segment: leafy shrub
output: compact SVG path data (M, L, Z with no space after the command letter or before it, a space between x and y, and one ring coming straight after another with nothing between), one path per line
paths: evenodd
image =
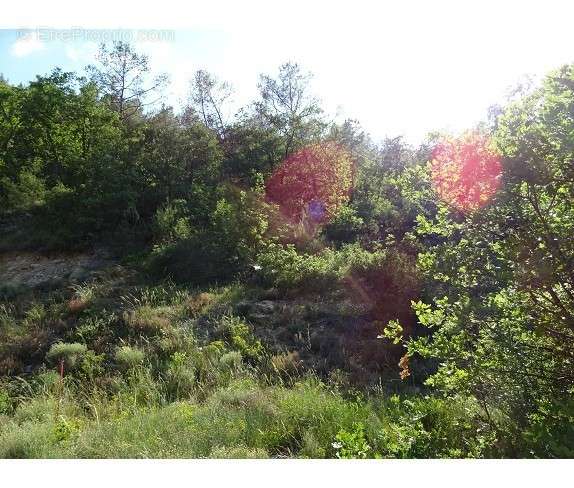
M241 352L237 351L231 351L222 355L219 360L220 365L232 371L236 372L240 370L242 366L242 356Z
M53 428L53 434L54 440L58 443L66 442L70 440L80 429L81 425L77 420L70 420L63 418L59 418L55 424Z
M104 312L96 316L90 315L80 317L74 332L74 338L78 338L83 342L90 345L92 347L109 337L111 330L111 326L116 322L117 318L115 313L108 313Z
M153 225L155 241L163 245L190 238L192 233L192 229L189 218L187 214L187 201L179 199L165 204L156 211L153 221Z
M342 459L363 459L368 457L372 449L367 442L365 436L364 427L361 423L353 424L353 429L349 431L343 430L339 431L336 436L332 446L335 451L335 457Z
M0 181L0 188L5 196L7 208L12 208L18 210L28 210L35 206L42 204L46 197L46 191L45 182L37 175L28 170L23 170L18 175L17 181L13 181L8 178L2 178Z
M261 245L264 233L267 228L267 219L263 209L264 204L256 197L230 187L223 187L220 196L208 218L208 224L189 238L175 242L172 245L157 249L150 262L150 268L154 273L166 275L177 282L194 284L217 283L225 283L230 281L252 261Z
M87 348L84 344L76 343L66 343L60 342L52 345L47 353L46 358L50 361L57 363L63 360L66 368L73 369L78 363L82 356L84 356L87 352Z
M86 380L93 380L104 373L104 369L103 364L105 360L105 354L96 354L94 351L88 350L82 358L79 370L82 377Z
M423 397L403 398L395 395L386 401L381 409L383 423L372 446L384 457L413 458L460 457L484 457L489 455L497 439L486 419L482 417L480 409L476 401L471 398L456 397L450 398Z
M114 357L117 363L121 366L127 369L132 369L142 364L145 358L145 353L141 350L137 348L125 345L118 348L115 353Z
M228 339L231 346L240 352L242 356L248 360L255 361L259 360L262 356L264 350L260 341L253 336L250 327L238 317L230 316L224 316L221 320L220 326Z
M144 305L134 310L124 312L123 317L124 323L130 328L132 333L147 335L157 335L161 333L166 329L170 327L171 323L164 310L156 309L148 305Z
M257 194L251 194L231 187L224 189L222 198L218 201L211 217L210 237L216 241L220 248L220 256L237 266L244 266L256 253L262 243L264 234L268 227L266 207Z
M556 402L546 401L541 404L538 409L529 415L529 425L522 434L519 441L522 455L532 455L543 458L572 458L574 454L574 402Z
M367 251L357 244L344 245L339 251L327 248L315 254L299 253L293 244L283 245L271 242L258 257L258 263L261 267L262 276L265 283L284 289L297 289L301 291L316 291L335 290L347 276L379 269L386 260L386 254L382 251Z
M330 287L337 282L340 276L340 271L334 260L336 253L329 249L317 255L299 254L294 245L290 244L285 246L271 243L258 256L257 261L261 268L262 279L267 284L283 289L293 289L318 291Z
M331 241L339 243L347 243L355 241L363 229L364 225L363 219L358 215L356 210L352 207L345 205L340 208L334 216L323 229L324 235Z
M157 249L150 262L150 270L154 275L167 276L179 283L186 283L195 285L209 283L225 283L231 281L238 268L237 260L223 252L220 246L220 242L203 233L198 233L189 239L183 240L161 249Z

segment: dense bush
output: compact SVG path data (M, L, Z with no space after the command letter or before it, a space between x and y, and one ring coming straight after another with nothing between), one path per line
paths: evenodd
M79 360L87 351L87 349L85 345L77 343L66 343L60 342L52 345L46 356L48 360L56 362L63 361L67 368L74 368L77 364Z
M261 275L268 284L287 289L296 289L310 291L332 290L351 272L377 267L384 259L384 252L376 251L371 253L357 245L347 245L338 250L326 248L315 254L299 252L293 244L283 245L275 243L269 243L257 257L257 262L261 267Z

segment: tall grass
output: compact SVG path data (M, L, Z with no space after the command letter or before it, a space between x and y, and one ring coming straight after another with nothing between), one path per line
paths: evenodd
M321 380L305 368L299 353L273 351L257 337L247 319L234 315L239 300L257 300L257 292L237 285L195 292L170 283L144 287L122 282L122 276L116 273L100 282L41 297L26 297L0 306L0 336L5 357L13 361L13 369L32 363L33 374L5 376L0 382L0 458L138 458L389 457L456 457L485 455L495 441L482 420L479 406L467 399L405 398L388 396L384 389L370 395L351 391L343 373ZM323 277L350 265L343 250L336 256L323 256L325 266L313 267ZM296 323L324 316L320 310L296 313L290 321ZM363 259L367 268L380 257L371 253ZM57 366L64 361L63 379ZM342 304L337 304L337 314L343 314Z
M461 402L447 402L431 398L413 401L397 398L347 398L340 392L311 377L299 381L292 387L260 384L252 374L245 373L216 388L202 402L191 396L186 400L166 401L162 380L154 381L143 367L119 385L114 395L99 390L88 394L69 383L61 399L49 390L20 403L13 415L3 418L0 429L0 457L149 458L254 457L337 457L343 443L349 443L345 452L353 452L356 435L348 433L359 432L361 445L369 457L443 457L482 456L491 439L481 438L472 445L472 440L476 438L476 406Z

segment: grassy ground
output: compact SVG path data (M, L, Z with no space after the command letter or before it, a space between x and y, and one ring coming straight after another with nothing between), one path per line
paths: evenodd
M18 290L0 301L0 457L161 458L183 457L240 458L285 457L454 457L487 455L495 439L479 406L466 399L442 399L422 394L420 384L399 381L396 352L380 343L364 306L328 296L285 299L276 292L238 284L204 290L181 288L170 283L147 284L141 274L127 267L115 266L105 270L89 283L43 291Z
M276 385L262 385L249 378L234 378L225 386L218 386L202 400L190 398L169 402L159 401L162 393L152 390L153 384L144 372L141 377L128 381L123 391L112 397L93 391L72 393L68 385L60 395L49 391L21 403L11 415L3 419L0 437L0 457L53 458L69 457L90 458L301 457L321 458L328 457L454 457L483 455L481 442L469 447L465 438L475 434L474 413L478 413L477 406L463 402L447 402L439 399L422 398L411 400L379 395L368 398L349 398L315 379L302 380L288 387Z

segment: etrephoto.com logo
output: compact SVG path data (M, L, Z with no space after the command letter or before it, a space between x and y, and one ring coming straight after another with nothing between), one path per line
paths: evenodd
M79 27L74 27L67 29L59 29L47 27L39 27L35 28L25 28L17 30L17 35L18 39L35 40L42 42L93 42L102 43L118 41L127 42L175 42L175 31L168 29L87 29Z

